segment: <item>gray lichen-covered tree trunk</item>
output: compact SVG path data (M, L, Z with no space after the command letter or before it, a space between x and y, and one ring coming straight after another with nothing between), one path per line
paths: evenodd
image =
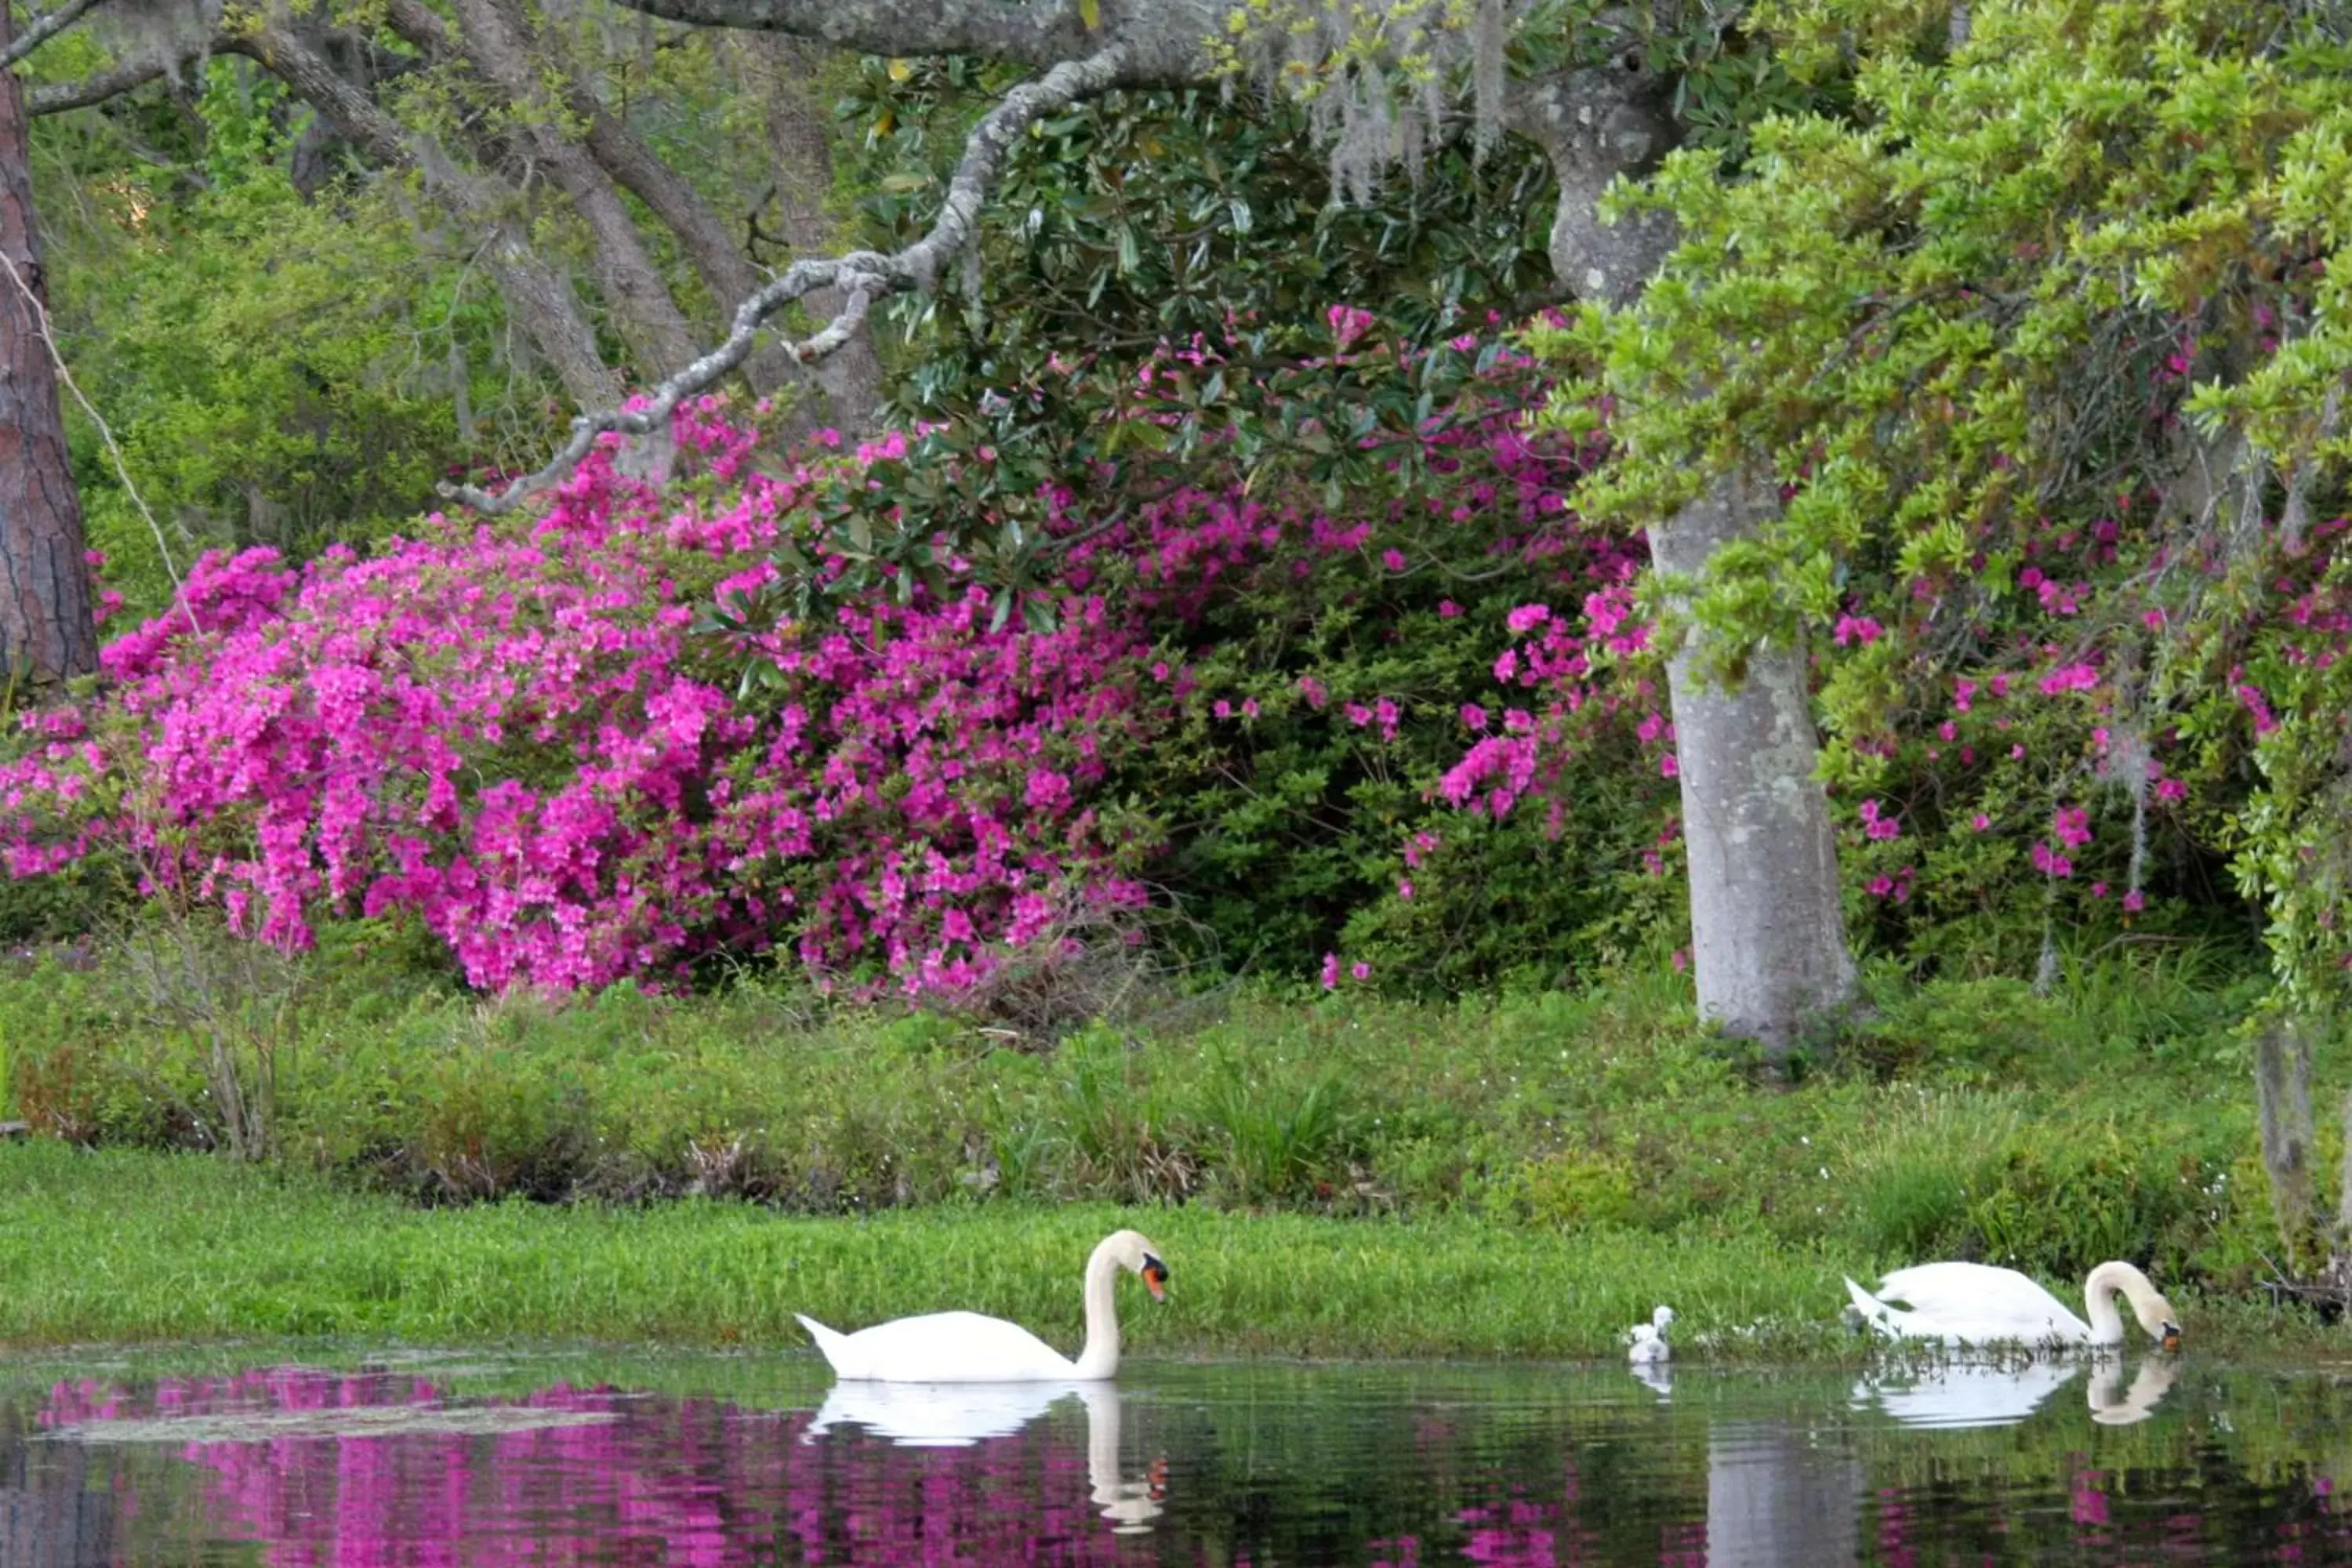
M44 328L43 271L30 186L26 113L21 88L12 72L0 68L0 255L7 264L0 268L0 687L17 689L96 669L98 644L79 499L69 467L53 363ZM5 51L12 33L10 20L0 6L0 51Z
M2338 1172L2338 1190L2324 1198L2316 1188L2321 1159L2315 1131L2313 1091L2315 1039L2327 1027L2323 1020L2306 1014L2286 1014L2270 1020L2253 1037L2253 1063L2261 1154L2282 1250L2277 1265L2283 1283L2308 1292L2315 1291L2352 1310L2352 1092L2347 1093L2338 1110L2347 1142Z
M1802 643L1761 643L1740 651L1736 679L1722 668L1726 651L1695 626L1671 655L1668 670L1688 871L1694 970L1701 1015L1737 1037L1758 1040L1774 1059L1785 1055L1810 1023L1847 1002L1857 975L1845 937L1835 841L1823 789L1815 775L1820 747L1811 710L1808 665ZM1651 534L1656 566L1678 579L1702 579L1710 556L1725 542L1751 532L1776 510L1769 482L1734 473Z
M1849 1002L1857 974L1845 936L1835 836L1818 773L1819 742L1811 710L1809 668L1801 641L1723 650L1695 627L1671 655L1668 672L1688 874L1694 972L1701 1016L1783 1058L1810 1024ZM1657 214L1614 226L1601 221L1597 204L1612 180L1647 170L1673 143L1674 130L1658 109L1659 85L1633 61L1611 69L1584 69L1528 85L1514 102L1513 126L1545 148L1557 172L1560 197L1549 247L1557 277L1582 296L1630 306L1656 274L1673 244L1672 229ZM1754 532L1775 514L1779 501L1768 477L1736 471L1718 476L1700 497L1649 531L1654 566L1684 585L1700 584L1717 549Z

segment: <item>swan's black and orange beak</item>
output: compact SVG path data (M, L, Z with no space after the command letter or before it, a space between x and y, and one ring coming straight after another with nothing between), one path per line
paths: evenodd
M2167 1321L2160 1336L2160 1348L2167 1352L2178 1352L2181 1344L2181 1331L2178 1325Z
M1157 1258L1147 1254L1139 1272L1142 1279L1155 1300L1165 1301L1165 1289L1169 1272L1164 1263Z

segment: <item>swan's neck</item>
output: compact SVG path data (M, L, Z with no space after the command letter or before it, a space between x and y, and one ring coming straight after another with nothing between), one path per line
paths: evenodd
M2111 1262L2099 1265L2086 1277L2084 1288L2092 1346L2116 1346L2126 1342L2126 1326L2116 1305L2118 1294L2131 1299L2136 1310L2144 1295L2153 1295L2153 1289L2137 1268L2126 1263Z
M1114 1288L1119 1266L1113 1255L1108 1240L1096 1247L1087 1265L1084 1279L1085 1342L1074 1367L1078 1379L1108 1379L1116 1374L1120 1356L1120 1337L1117 1320Z

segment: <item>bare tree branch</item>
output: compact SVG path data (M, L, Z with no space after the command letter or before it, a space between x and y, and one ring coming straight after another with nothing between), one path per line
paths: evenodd
M981 207L999 175L1011 149L1031 122L1117 82L1125 59L1122 47L1115 45L1079 60L1058 64L1042 77L1015 88L973 129L934 225L921 238L891 256L859 250L839 258L803 260L738 305L729 337L719 346L655 386L640 408L586 412L573 419L570 441L546 466L493 495L476 487L442 485L440 493L484 511L503 512L566 476L606 431L639 434L663 430L678 403L714 385L747 358L761 324L783 306L822 287L838 288L846 301L835 321L791 351L803 363L820 359L848 342L874 300L931 286L944 264L973 242Z
M622 0L623 5L646 15L691 25L779 32L820 40L850 52L894 57L948 54L981 55L1041 68L1081 58L1103 40L1090 37L1073 0Z
M102 0L65 0L62 4L32 21L0 54L0 68L11 66L30 54L49 38L64 29Z
M281 79L366 155L391 168L419 167L428 184L450 201L453 210L489 236L484 257L508 304L572 396L586 403L617 399L622 383L618 374L604 363L568 278L534 254L527 232L517 223L506 194L485 178L446 167L446 159L424 155L401 123L284 26L267 22L218 42L221 50L247 54Z
M100 103L162 78L166 67L159 60L150 59L119 64L75 82L47 84L31 89L26 92L27 112L36 117L62 112Z

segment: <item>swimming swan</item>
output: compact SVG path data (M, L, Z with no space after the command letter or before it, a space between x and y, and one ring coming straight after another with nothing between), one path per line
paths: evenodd
M1651 1322L1635 1325L1627 1335L1630 1343L1629 1361L1637 1365L1659 1363L1669 1359L1671 1352L1664 1333L1676 1315L1670 1307L1662 1304L1654 1310Z
M2125 1329L2115 1301L2118 1293L2128 1299L2140 1325L2167 1350L2178 1350L2181 1333L2174 1310L2141 1271L2125 1261L2108 1261L2093 1268L2084 1282L2088 1323L2037 1283L2015 1270L1967 1262L1937 1262L1896 1270L1885 1276L1875 1297L1848 1278L1845 1282L1854 1307L1869 1323L1890 1338L1931 1340L1957 1345L2014 1343L2041 1346L2115 1347L2124 1343Z
M1163 1300L1168 1270L1150 1241L1133 1230L1120 1230L1105 1238L1091 1254L1084 1274L1085 1345L1075 1362L1066 1359L1026 1330L1003 1320L966 1311L950 1311L894 1320L845 1335L796 1312L838 1378L895 1382L950 1383L1103 1380L1115 1376L1121 1352L1112 1289L1118 1268L1139 1274L1156 1300Z

